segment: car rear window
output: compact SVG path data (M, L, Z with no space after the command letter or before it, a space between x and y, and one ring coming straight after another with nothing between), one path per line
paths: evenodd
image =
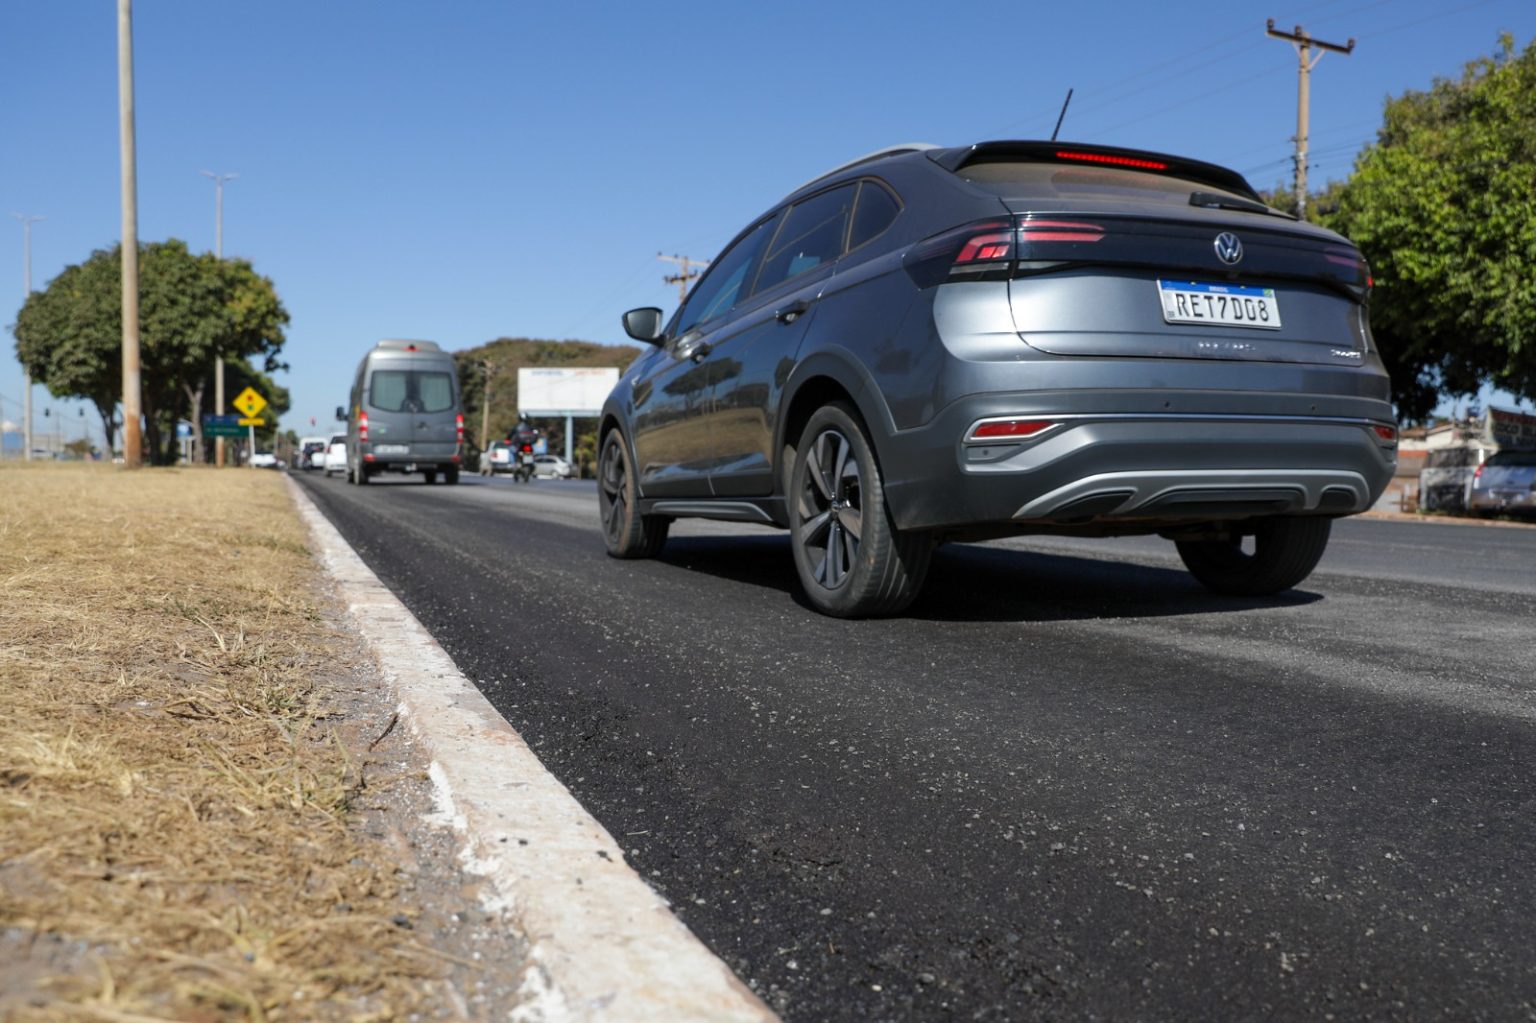
M370 381L369 405L380 411L430 413L450 411L454 408L452 378L447 372L408 370L375 370Z
M1067 199L1126 199L1188 205L1192 192L1201 191L1248 202L1253 201L1230 191L1215 189L1211 184L1191 181L1177 176L1124 169L1011 160L980 162L965 166L957 173L965 180L985 186L1001 195L1024 194Z

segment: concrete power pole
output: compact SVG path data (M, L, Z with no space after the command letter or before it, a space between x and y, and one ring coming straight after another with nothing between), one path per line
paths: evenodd
M1274 29L1274 19L1268 19L1266 35L1292 42L1299 58L1298 103L1297 132L1295 138L1295 188L1298 215L1302 220L1306 220L1308 142L1310 109L1310 72L1328 51L1349 55L1356 42L1352 37L1344 46L1311 38L1299 24L1291 34ZM1312 54L1314 46L1318 52Z
M661 260L680 264L681 269L679 274L663 276L664 283L671 284L676 283L679 287L679 300L680 304L686 299L688 286L690 282L700 276L700 272L709 265L708 261L693 260L685 256L666 256L658 253L657 258Z
M29 371L23 366L23 430L24 460L31 460L33 443L32 434L32 383ZM31 224L46 218L39 216L34 216L12 213L23 225L24 231L24 299L32 294L31 269Z
M203 169L200 174L213 180L216 186L216 258L222 261L222 196L224 182L238 177L237 173L219 175ZM216 357L215 375L214 415L225 415L225 363L221 355ZM215 439L215 464L219 467L226 466L226 439L221 435Z
M481 363L484 376L482 402L482 420L480 436L480 446L483 460L490 442L488 429L489 415L489 403L491 379L495 372L496 367L487 360Z
M118 25L121 173L122 232L122 335L123 435L125 468L138 468L142 465L141 388L136 188L136 163L132 31L132 0L118 0Z

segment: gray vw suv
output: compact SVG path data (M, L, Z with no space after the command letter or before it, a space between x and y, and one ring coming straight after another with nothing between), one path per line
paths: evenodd
M690 516L771 524L788 529L798 576L812 605L831 616L895 614L919 593L935 544L1035 533L1095 536L1158 534L1172 541L1195 578L1221 593L1267 595L1300 583L1321 559L1333 519L1369 508L1394 473L1397 438L1388 380L1367 325L1368 266L1345 238L1267 207L1240 174L1198 160L1099 146L1013 140L953 148L907 145L857 159L799 188L742 231L713 262L669 322L653 307L625 313L625 331L649 345L608 397L600 424L599 507L609 553L624 559L656 555L674 518Z

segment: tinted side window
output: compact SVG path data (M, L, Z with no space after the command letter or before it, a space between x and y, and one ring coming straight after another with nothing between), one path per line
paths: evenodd
M842 254L846 229L857 185L849 184L809 198L791 207L765 259L754 291L762 291L837 258Z
M728 311L742 294L747 275L756 264L757 259L779 219L773 216L751 231L715 260L687 300L679 317L675 334L680 335L695 326L706 323Z
M873 182L867 181L861 184L854 213L849 245L850 250L857 248L881 234L891 225L900 210L898 202L885 188Z

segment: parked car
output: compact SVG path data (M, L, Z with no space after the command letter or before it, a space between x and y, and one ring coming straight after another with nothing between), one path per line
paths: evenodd
M574 471L570 463L560 456L546 454L534 456L534 474L539 477L550 478L570 478Z
M337 408L337 417L347 421L348 479L361 486L381 473L421 473L427 483L458 483L465 432L459 381L453 357L431 341L381 340L363 357L356 371L348 409Z
M1502 450L1491 455L1473 473L1466 501L1468 510L1479 515L1502 513L1524 516L1536 515L1536 451Z
M279 462L275 454L269 451L263 451L257 450L250 456L249 465L255 468L278 468Z
M748 225L714 260L669 322L655 307L626 313L625 331L652 346L621 377L600 418L599 508L608 549L616 558L655 556L673 519L690 515L787 527L799 580L814 608L839 617L896 612L918 595L936 543L1039 533L1098 536L1157 534L1172 540L1194 577L1219 593L1270 594L1300 583L1323 556L1332 519L1368 509L1392 478L1398 444L1388 379L1367 325L1368 267L1344 237L1268 207L1239 173L1203 162L1143 151L1049 142L991 142L955 148L903 146L861 158L803 185Z
M327 449L327 438L318 436L301 437L297 451L297 468L306 470L322 468Z
M1418 507L1422 511L1460 512L1466 510L1468 495L1475 472L1490 452L1479 446L1461 445L1432 450L1426 454L1424 466L1419 473Z
M331 435L324 457L323 462L324 473L328 477L333 474L345 476L347 472L347 435L343 433Z
M504 439L498 439L492 441L488 448L480 454L479 471L481 476L491 476L499 473L503 474L510 473L513 467L511 442Z

